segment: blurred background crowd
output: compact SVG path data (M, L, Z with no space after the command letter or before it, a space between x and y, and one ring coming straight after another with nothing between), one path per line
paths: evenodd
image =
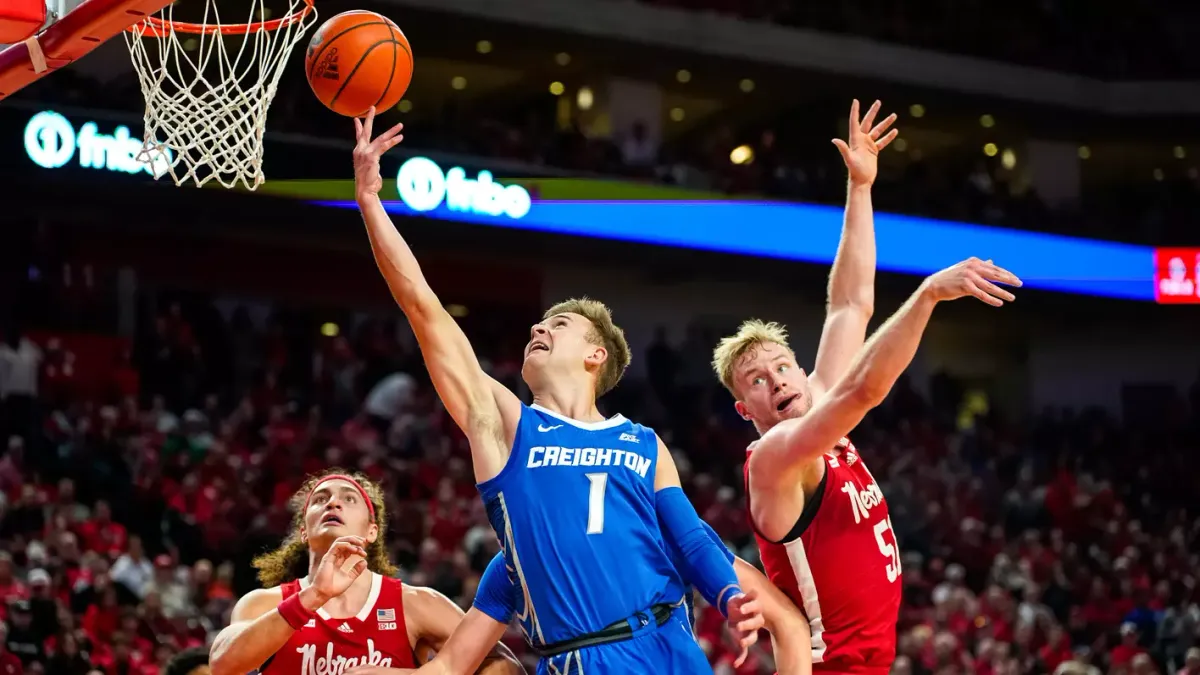
M406 583L433 586L466 608L496 544L475 490L465 441L438 403L405 320L390 307L350 215L204 190L205 198L114 180L100 171L39 173L0 218L0 675L157 675L179 649L204 645L227 621L232 602L257 585L248 561L286 536L288 498L307 474L337 466L363 471L384 486L392 519L386 541ZM844 200L844 170L828 139L843 134L848 100L876 96L900 116L901 137L885 152L874 192L876 210L1149 245L1196 244L1200 167L1189 82L1159 98L1145 92L1200 74L1194 43L1198 6L1073 4L1057 0L802 3L791 0L573 0L571 15L610 18L568 30L521 24L498 14L536 1L497 2L486 17L453 3L328 1L321 16L365 6L396 18L418 51L415 80L404 102L383 116L406 123L404 151L426 153L508 177L561 178L830 204ZM1200 378L1192 385L1196 322L1171 308L1030 291L1028 314L957 314L930 330L933 369L917 368L853 434L887 497L904 558L897 675L1022 674L1200 675L1200 471ZM824 268L728 256L693 259L659 248L495 232L403 218L397 224L432 253L427 272L495 376L519 391L520 347L550 288L573 287L638 310L634 371L600 406L653 426L675 452L686 490L699 512L739 555L758 559L744 511L742 463L750 433L707 366L717 336L747 312L814 304L805 321L819 326ZM80 108L79 119L140 120L142 97L120 40L6 101L0 112ZM336 177L347 178L349 123L320 108L296 63L289 65L269 117L268 139L298 153L267 167L268 178L310 178L331 151ZM696 628L717 674L773 673L766 643L736 670L717 613L702 607ZM1136 387L1125 410L1072 405L1117 379ZM6 182L34 175L17 145L0 155ZM913 279L880 274L880 317ZM670 44L690 28L725 51ZM1035 359L1040 343L1064 335L1080 341ZM1188 385L1158 388L1164 370L1187 371ZM1031 397L1035 378L1071 401ZM947 82L902 75L934 64ZM813 49L768 54L782 37ZM1085 95L1135 80L1146 88ZM785 61L791 52L810 54L805 68ZM654 20L660 45L637 32ZM505 641L530 659L515 631Z

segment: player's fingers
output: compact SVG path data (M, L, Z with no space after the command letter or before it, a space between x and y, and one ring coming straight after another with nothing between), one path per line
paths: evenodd
M1005 269L995 265L988 261L985 268L985 276L990 279L1012 286L1018 287L1022 286L1022 282L1016 275Z
M863 118L859 128L863 132L868 132L871 128L874 122L874 120L880 109L881 105L880 101L876 100L871 106Z
M404 137L403 134L395 137L388 140L383 148L383 152L390 150L403 141Z
M353 569L353 574L355 578L356 578L366 571L368 567L368 564L366 560L359 560Z
M894 140L898 137L899 131L895 129L893 129L882 138L876 142L876 147L877 151L881 151L889 145Z
M967 283L967 291L973 296L990 305L997 307L1003 306L1003 301L990 295L977 286L974 281L968 280Z
M736 659L734 663L734 668L740 668L743 663L748 656L749 651L747 645L742 645L739 655Z
M373 134L373 123L375 115L375 107L371 106L367 112L365 122L364 124L365 136L369 143Z
M848 131L849 135L853 135L854 131L859 125L859 103L858 99L853 99L849 114L849 122Z
M752 633L766 626L762 616L758 615L738 622L735 627L737 631L745 633Z
M897 115L893 113L871 129L869 134L872 139L879 139L891 126L897 119Z
M975 284L982 290L992 296L1008 302L1015 301L1015 296L1010 292L1001 288L987 279L981 279Z
M378 137L377 141L386 141L399 134L399 133L403 128L403 123L398 123L384 132Z
M354 121L356 133L356 139L360 141L362 140L363 130L363 126L361 121L358 117L354 117Z
M353 576L357 576L354 571L358 564L363 561L363 557L358 555L348 555L345 560L340 563L339 568L343 573L350 574Z
M850 159L850 149L846 142L841 139L834 138L832 142L838 150L846 162L849 163Z

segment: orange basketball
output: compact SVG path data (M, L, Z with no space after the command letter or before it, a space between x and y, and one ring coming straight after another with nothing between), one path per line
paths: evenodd
M372 105L381 111L391 108L399 102L410 84L413 68L411 48L405 35L392 21L374 12L357 10L341 13L331 18L319 27L310 40L305 57L306 76L313 91L321 102L333 111L346 116L363 116Z

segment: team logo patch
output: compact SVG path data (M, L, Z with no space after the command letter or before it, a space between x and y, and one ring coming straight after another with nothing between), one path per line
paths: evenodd
M345 633L353 633L353 629L346 623L343 622L338 628L339 631Z
M638 443L640 442L637 436L633 434L627 433L623 433L619 436L619 440L622 441L634 443Z
M378 609L376 613L377 615L377 621L382 622L392 622L396 621L395 609Z

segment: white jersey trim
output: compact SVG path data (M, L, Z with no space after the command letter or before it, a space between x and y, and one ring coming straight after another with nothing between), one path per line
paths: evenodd
M816 585L802 540L798 538L784 545L800 595L802 607L809 621L811 635L812 663L821 663L827 648L823 635L824 631L822 614Z
M367 598L363 606L354 618L360 621L366 621L377 602L382 588L383 576L368 570L367 574L372 575L371 587ZM317 614L324 620L333 620L333 617L322 607L317 610ZM301 578L299 581L301 590L306 588L311 584L307 578Z
M581 429L591 431L602 430L617 427L629 421L623 415L618 414L605 420L594 422L585 422L577 420L547 409L535 403L529 406L532 409Z

